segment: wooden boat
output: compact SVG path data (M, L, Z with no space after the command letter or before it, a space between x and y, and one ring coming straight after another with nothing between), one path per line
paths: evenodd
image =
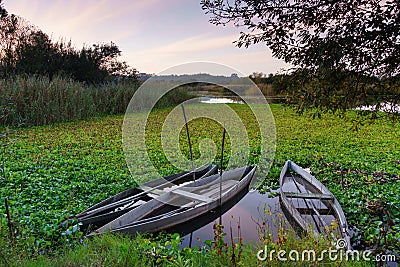
M222 215L223 215L238 203L249 192L249 188L245 188L237 194L232 198L225 202L220 206L214 209L212 209L201 215L197 216L192 219L185 221L184 225L173 226L167 229L163 230L164 232L171 233L179 233L181 237L183 237L194 232L199 229L208 224L214 222Z
M142 205L128 212L109 223L92 232L89 236L103 233L107 231L129 234L144 233L164 231L168 231L168 229L184 229L186 223L190 223L208 212L222 207L225 203L239 195L245 190L248 190L250 182L254 174L256 167L247 166L224 172L221 176L218 174L200 179L166 193L157 198L153 199Z
M332 224L334 219L338 225L336 238L337 237L346 241L341 243L345 249L351 249L350 238L348 232L348 227L344 213L339 203L335 197L324 185L308 172L291 161L287 161L282 170L280 176L280 200L284 208L290 216L292 221L295 223L295 228L299 228L304 232L308 233L313 232L316 236L328 233L327 228Z
M216 173L218 169L216 165L210 165L208 166L204 165L199 168L194 170L194 174L192 171L187 171L150 181L144 184L139 188L130 188L115 195L92 206L86 210L76 215L75 217L81 225L81 229L84 230L90 226L91 229L95 229L111 221L129 211L147 202L165 192L163 190L169 187L178 185L196 179L203 178Z

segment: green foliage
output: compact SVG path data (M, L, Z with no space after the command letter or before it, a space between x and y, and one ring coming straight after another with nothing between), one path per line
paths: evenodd
M356 233L355 241L362 246L369 246L373 245L387 247L393 250L399 251L398 245L400 224L398 215L400 210L400 202L396 199L400 191L400 171L399 136L399 123L394 124L389 121L382 119L363 126L357 133L345 128L345 122L339 120L332 115L326 116L322 119L313 119L296 115L287 109L281 113L274 109L277 131L277 153L273 167L265 183L271 182L271 188L276 188L280 170L285 161L289 159L305 167L310 167L313 174L335 194L340 202L351 225ZM378 202L385 207L376 213L368 210L371 201ZM385 222L379 226L378 221ZM344 183L342 188L342 175Z
M230 0L201 0L201 6L211 17L210 22L217 25L224 25L230 23L243 28L239 40L235 43L239 46L248 46L258 43L265 43L272 51L273 55L301 68L314 69L324 68L343 69L371 75L390 77L399 73L399 58L393 55L399 54L398 39L400 28L400 22L394 18L400 14L400 7L396 1L363 0L353 1L325 1L318 3L314 1L297 1L289 2L285 0L268 1Z
M168 107L175 106L193 97L187 92L189 91L191 87L183 86L178 86L180 87L175 88L164 95L161 98L156 104L155 107L158 108Z
M108 81L122 78L137 81L136 77L137 71L129 66L126 62L120 61L121 52L116 44L112 42L100 44L94 44L88 47L85 46L80 50L73 47L70 40L67 44L63 41L55 42L45 33L36 27L30 24L22 18L15 15L4 16L0 22L0 47L3 51L0 55L0 78L11 78L16 75L25 74L39 76L47 76L51 81L54 75L62 75L70 77L77 81L86 82L92 84L102 84Z
M376 105L373 113L368 112L360 113L362 118L366 116L376 117L383 114L377 112L382 104L400 104L399 89L400 57L396 56L400 53L399 39L400 31L400 21L392 18L400 16L400 6L397 1L364 0L350 1L289 1L285 0L267 1L233 0L201 0L202 9L211 16L210 22L217 25L225 25L231 23L242 28L236 45L248 47L257 43L265 43L271 50L273 55L294 66L293 80L281 83L281 93L287 94L291 103L297 105L300 111L310 108L317 108L319 112L333 111L331 112L344 111L359 106ZM400 114L398 109L391 115L398 120ZM252 79L264 79L256 74Z
M8 196L18 249L22 257L37 256L44 253L58 254L61 248L70 246L74 248L82 235L73 224L64 229L57 227L69 216L79 212L101 200L125 189L136 185L126 166L121 144L121 134L122 116L109 116L101 118L94 118L72 123L55 124L47 126L16 129L12 134L7 136L7 151L2 168L6 174L0 181L0 203L4 203L4 198ZM398 251L399 230L400 158L398 147L400 147L399 125L383 120L379 120L362 128L357 133L344 129L344 122L332 116L314 120L308 117L295 115L296 113L279 105L272 105L277 128L277 150L274 164L264 183L264 190L277 187L280 171L285 161L289 159L304 167L310 167L313 173L336 195L344 210L348 220L358 233L354 241L359 242L365 246L375 245L389 250ZM163 160L158 132L169 109L159 109L152 114L147 129L149 129L148 150L154 161L160 160L160 172L165 175L174 172L173 168ZM223 128L213 127L209 120L198 119L191 122L190 128L193 129L193 145L195 156L199 155L199 141L203 135L216 138L214 143L219 144ZM254 158L249 160L257 161L257 132L249 109L242 105L234 105L230 106L238 112L247 126ZM170 241L162 251L161 256L172 248L176 264L185 263L184 251L180 251L181 255L174 249L175 241ZM207 260L213 264L215 256L205 257L206 251L193 253L193 267ZM105 261L101 253L107 253L106 245L102 246L103 250L86 252ZM182 151L188 151L184 128L180 136ZM7 220L3 215L0 220L0 227L7 237ZM227 139L225 152L228 158L231 145ZM5 214L4 205L0 205L0 214ZM3 242L9 243L5 236ZM10 250L5 250L6 256ZM219 163L218 157L214 162ZM344 181L342 189L342 175Z
M138 86L136 82L132 83L128 81L116 83L112 82L102 85L97 86L76 82L71 79L56 76L51 80L46 77L36 77L16 76L14 79L0 80L0 93L2 97L0 100L0 125L43 125L80 119L88 117L113 114L120 114L125 112L128 105ZM164 107L179 103L191 97L185 88L178 88L169 93L158 102L157 107Z
M29 125L40 125L82 118L95 115L95 107L93 102L90 97L89 90L91 89L86 90L82 85L69 79L55 78L52 82L47 78L26 78L19 76L12 80L1 80L1 88L0 86L1 95L5 97L1 99L1 107L5 109L3 117L1 121L1 125L16 125L20 124Z
M21 130L16 131L9 144L9 148L13 153L9 155L5 162L6 179L0 181L1 203L8 197L13 220L18 223L18 239L32 239L28 248L32 254L53 249L60 245L71 244L71 240L76 240L81 234L72 227L66 232L57 226L65 220L67 216L75 214L89 203L93 204L105 198L108 192L118 193L122 188L135 186L135 181L131 180L125 165L119 137L121 120L113 118L106 118L100 121L96 120L74 124L33 128L27 131ZM109 188L111 182L114 188ZM1 209L4 215L3 205ZM18 141L13 138L18 137Z
M340 70L320 69L316 71L312 71L305 69L299 69L288 75L282 75L279 79L275 79L273 85L274 91L285 96L288 104L295 106L298 113L303 113L310 110L314 111L314 116L320 117L324 113L330 113L337 114L341 117L348 119L348 115L351 114L353 123L362 125L365 121L372 120L382 117L389 117L394 121L400 117L400 109L393 104L390 110L385 113L381 112L381 108L388 104L399 102L400 88L399 77L384 79L379 79L375 77L367 76L361 73ZM370 110L364 110L357 108L364 107L369 107ZM356 114L353 110L349 114L347 110L357 109Z
M105 266L183 266L187 267L208 266L212 267L229 266L298 266L322 264L326 266L373 266L364 261L329 261L326 256L324 261L320 262L311 261L307 262L296 261L285 262L279 261L275 255L272 260L260 261L255 254L260 250L283 250L287 251L295 250L299 251L315 249L317 254L332 247L331 240L322 238L317 239L312 236L304 236L300 240L293 231L280 229L278 239L273 241L271 237L256 245L244 245L240 243L235 243L231 246L226 246L223 253L219 253L218 249L202 247L190 248L180 248L181 238L178 234L167 235L163 233L157 236L141 235L133 237L107 233L101 236L83 240L81 244L73 248L60 248L58 253L54 255L38 255L33 258L24 253L23 242L11 248L4 243L8 238L4 236L4 232L0 227L0 244L4 249L0 253L0 264L7 266Z

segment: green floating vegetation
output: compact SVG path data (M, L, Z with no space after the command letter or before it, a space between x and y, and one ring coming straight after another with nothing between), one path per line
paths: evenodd
M119 253L137 246L126 238L105 237L93 243L94 248L80 245L81 232L73 224L66 230L57 226L67 218L105 198L130 187L137 185L126 165L121 142L123 115L114 115L87 119L71 123L63 123L37 127L17 128L2 136L0 166L0 203L8 197L13 232L9 233L4 205L0 204L0 229L3 233L1 237L4 247L10 243L10 233L16 243L15 249L5 250L0 255L0 261L16 252L24 259L32 257L46 261L49 254L61 258L84 253L94 260L90 263L80 262L84 265L107 265L105 257L114 257L113 252ZM356 233L353 242L362 247L372 247L399 254L400 226L400 125L381 119L365 125L355 132L351 131L344 120L327 114L320 119L313 119L309 116L299 116L295 112L280 105L270 105L275 119L277 135L275 160L270 171L264 179L262 191L277 188L280 171L285 161L289 159L305 168L310 168L313 174L336 195L343 208L351 227ZM159 126L170 109L160 109L153 112L146 128L148 132L147 150L162 175L170 174L176 171L167 161L160 145ZM195 158L199 157L199 144L202 138L211 138L220 152L220 138L223 128L205 119L197 119L190 122ZM259 155L259 134L249 109L240 104L230 104L246 124L252 157L250 163L257 162ZM180 136L180 146L184 154L189 155L183 127ZM200 250L195 256L212 260L212 255ZM231 142L228 136L225 152L228 160ZM135 176L145 174L146 169L137 169ZM75 266L70 257L67 265ZM218 156L213 160L219 164ZM135 252L129 252L133 258ZM109 245L111 252L106 252ZM186 253L187 249L178 253Z

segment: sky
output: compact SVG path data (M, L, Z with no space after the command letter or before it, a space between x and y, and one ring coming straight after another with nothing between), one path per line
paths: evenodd
M95 43L116 43L122 52L121 59L140 72L156 74L169 68L180 64L200 61L205 62L212 62L228 66L247 76L254 72L275 73L289 66L282 61L272 57L270 50L263 44L258 44L247 48L238 48L233 43L239 36L241 29L231 25L225 26L216 26L208 22L209 16L200 8L200 0L67 0L4 0L4 5L8 12L22 17L52 37L56 41L60 39L71 40L75 47L80 49L84 45L88 46Z

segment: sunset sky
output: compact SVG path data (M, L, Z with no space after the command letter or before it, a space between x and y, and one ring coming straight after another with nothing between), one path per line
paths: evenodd
M204 13L199 4L200 0L88 0L84 1L72 0L5 0L4 4L9 13L19 15L38 27L57 40L62 37L71 41L77 48L81 48L83 44L90 45L94 43L106 43L113 41L118 45L123 55L122 59L141 72L152 73L157 73L175 65L189 62L200 61L214 62L224 64L237 70L244 75L248 75L255 71L266 73L274 73L287 66L283 61L273 58L271 53L265 45L259 44L249 48L237 48L232 42L238 38L240 30L232 25L224 27L212 25L208 22L209 16Z

